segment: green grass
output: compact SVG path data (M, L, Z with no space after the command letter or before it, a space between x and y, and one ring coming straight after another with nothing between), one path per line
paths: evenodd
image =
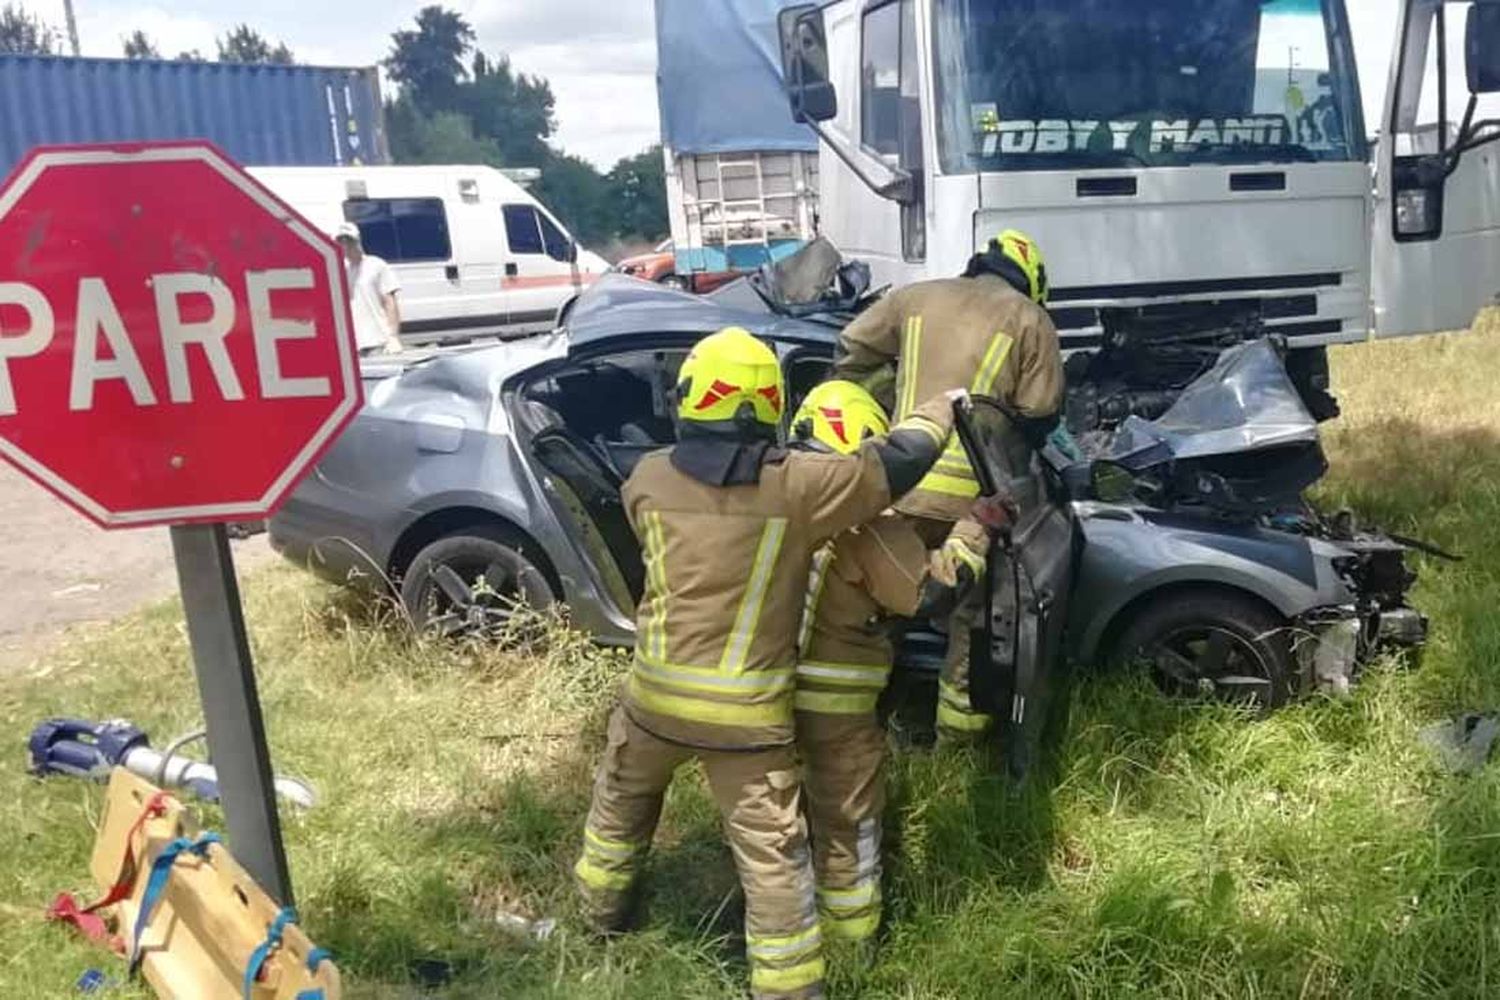
M835 955L834 994L867 997L1479 998L1500 995L1500 766L1466 778L1440 773L1415 739L1422 725L1455 711L1500 706L1500 341L1500 321L1473 335L1340 349L1334 375L1347 414L1327 432L1333 466L1321 498L1466 555L1459 566L1421 559L1417 603L1434 618L1433 640L1420 670L1375 669L1348 701L1307 700L1260 722L1211 706L1172 704L1129 675L1083 680L1049 788L1017 794L968 753L903 753L893 761L888 869L889 935L875 967L862 971ZM555 630L527 653L414 644L374 609L279 566L248 581L247 606L277 766L315 781L325 803L286 822L288 847L305 927L338 955L352 996L720 998L743 994L736 884L711 803L696 780L675 787L657 844L647 927L605 947L582 934L568 880L609 694L624 661ZM162 741L197 724L197 701L178 609L170 604L67 641L28 674L0 681L0 719L16 750L0 777L0 822L9 844L0 862L0 997L65 997L84 968L121 966L38 917L56 890L84 890L100 790L71 780L24 777L18 746L35 721L52 714L133 718ZM540 946L510 937L493 919L500 909L561 918L558 933Z

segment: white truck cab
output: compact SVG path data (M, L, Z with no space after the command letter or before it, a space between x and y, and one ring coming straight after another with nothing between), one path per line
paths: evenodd
M877 285L959 274L972 253L1005 227L1027 230L1048 253L1054 316L1068 348L1092 347L1117 328L1139 322L1256 323L1304 348L1383 335L1464 328L1500 288L1500 141L1500 1L1400 0L1400 31L1387 106L1371 153L1345 0L835 0L787 7L780 16L783 70L794 117L820 134L821 228L845 254L870 261Z
M393 166L375 167L251 168L249 172L316 226L331 234L345 220L359 225L366 250L390 262L401 280L402 339L408 343L467 339L477 336L514 336L551 330L559 307L608 270L607 261L580 247L561 223L526 190L498 170L483 166Z

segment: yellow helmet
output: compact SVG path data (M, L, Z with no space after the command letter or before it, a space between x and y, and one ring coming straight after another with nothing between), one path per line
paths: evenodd
M752 409L755 422L774 431L779 427L784 408L783 374L778 358L771 348L741 327L728 327L699 341L682 364L678 377L679 419L700 424L735 424L746 406Z
M1026 233L1013 229L1007 229L998 235L993 242L1004 259L1018 268L1030 298L1039 305L1047 305L1050 290L1045 260L1039 247Z
M888 434L890 427L887 415L870 393L856 383L840 380L833 380L820 384L808 393L793 420L793 428L799 436L816 440L836 452L847 454L856 451L867 437L882 437Z

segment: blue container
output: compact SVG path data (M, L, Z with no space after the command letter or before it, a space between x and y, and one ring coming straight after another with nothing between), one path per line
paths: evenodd
M222 63L0 55L0 176L4 175L35 145L66 143L208 139L245 165L297 165L384 164L389 162L377 73L373 68L329 68Z

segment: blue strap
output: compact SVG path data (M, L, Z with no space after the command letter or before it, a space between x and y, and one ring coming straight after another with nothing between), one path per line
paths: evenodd
M298 993L295 1000L325 1000L325 995L324 991L320 986L309 990L305 990Z
M328 960L332 958L332 953L327 949L319 947L314 947L309 951L306 961L306 967L310 973L316 973L323 961Z
M287 925L296 922L296 913L293 907L288 906L282 909L269 927L266 939L252 952L245 970L242 986L243 1000L252 1000L254 986L265 963L273 950L280 945L283 933Z
M218 834L210 832L202 835L194 842L182 836L170 842L153 861L146 888L143 894L133 933L128 968L128 974L132 977L136 974L142 961L141 942L154 910L164 893L173 866L178 856L186 852L206 858L209 845L222 842Z

